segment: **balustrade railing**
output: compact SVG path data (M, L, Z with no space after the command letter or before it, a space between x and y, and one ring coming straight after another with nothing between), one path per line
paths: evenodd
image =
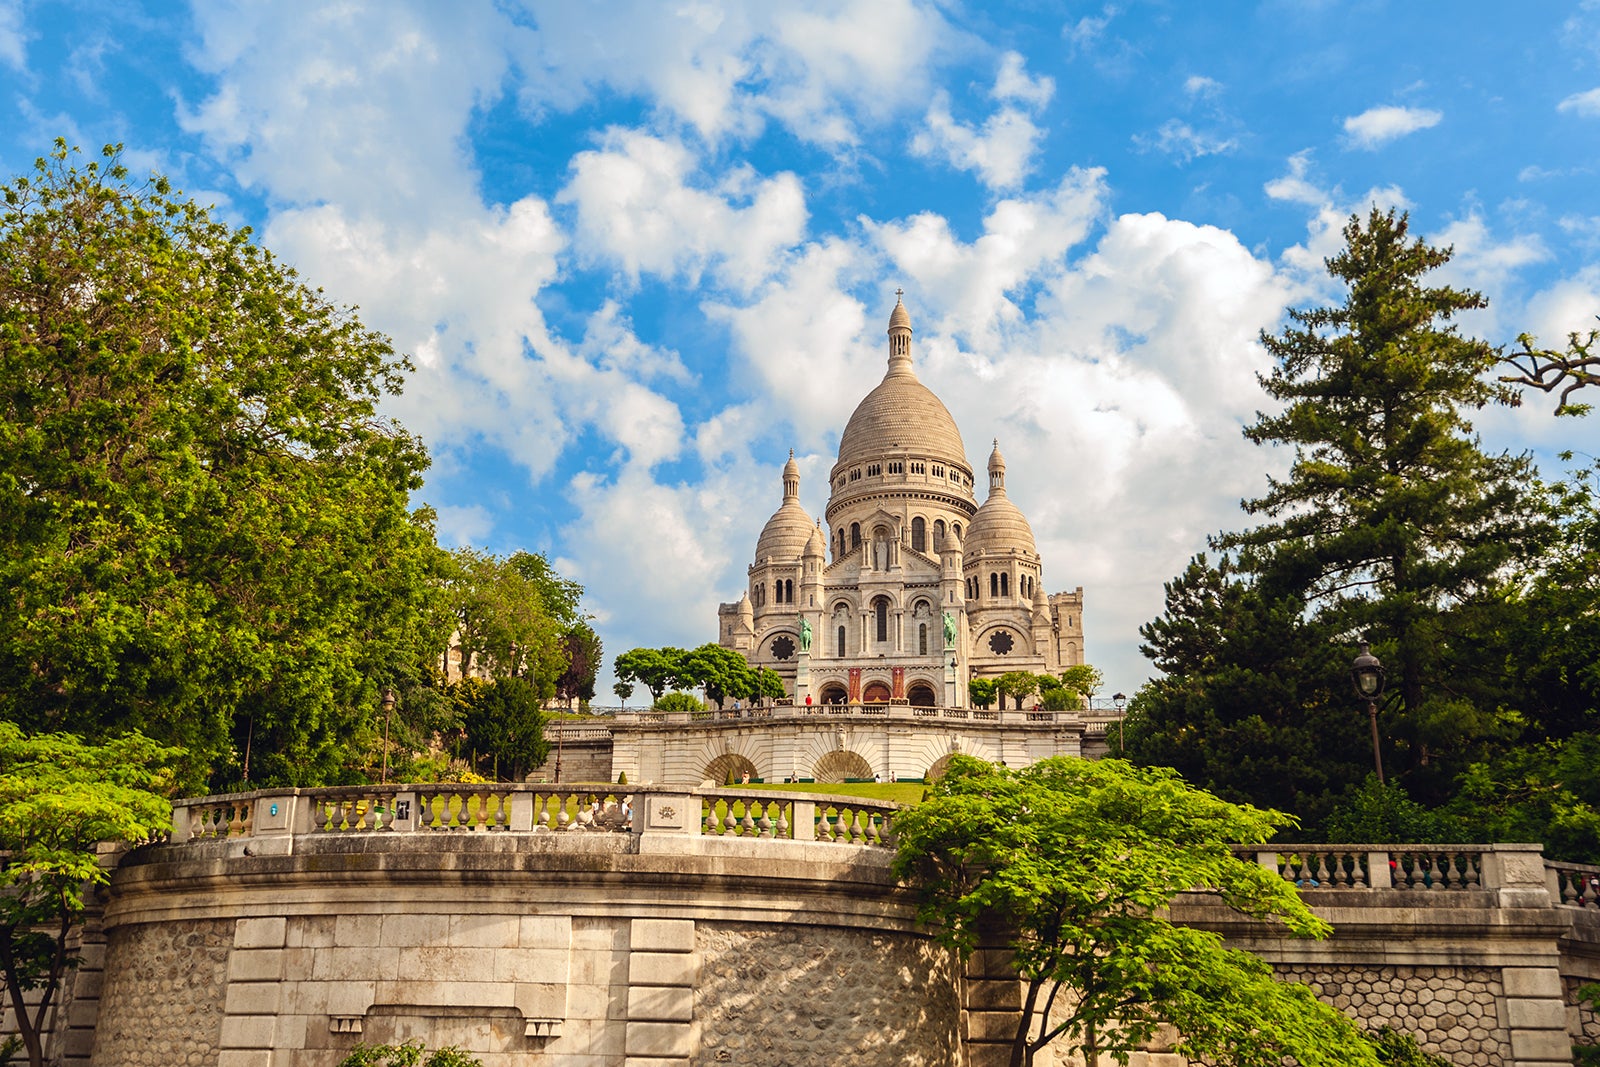
M1600 908L1600 866L1546 860L1547 887L1553 900L1566 905L1589 908Z
M1487 845L1439 845L1417 846L1377 845L1315 845L1246 852L1264 866L1273 866L1282 878L1302 888L1388 888L1404 890L1470 890L1484 887L1483 858Z
M504 833L647 832L643 820L634 817L640 806L655 797L663 811L699 807L700 817L691 827L681 821L649 832L693 833L702 836L786 839L868 846L891 845L893 818L900 805L886 801L771 790L689 790L650 786L609 791L563 785L518 783L399 785L270 791L178 801L174 806L173 844L219 839L444 832L499 834Z

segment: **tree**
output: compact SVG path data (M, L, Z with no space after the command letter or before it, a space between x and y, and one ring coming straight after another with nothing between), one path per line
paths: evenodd
M517 781L548 758L550 746L543 733L546 717L542 712L540 695L527 680L513 677L494 680L470 679L459 684L463 704L464 743L474 755L474 768L481 770L483 761L489 761L489 772L495 779Z
M133 184L112 147L86 166L59 140L54 152L0 193L0 526L0 717L36 732L70 727L94 740L134 729L184 749L183 787L236 780L247 742L261 780L307 784L339 777L366 745L381 688L436 657L445 639L430 614L439 562L430 513L408 505L428 461L421 443L376 411L381 395L398 392L410 364L345 308L332 303L250 239L174 193L163 178Z
M448 1046L428 1053L422 1042L414 1039L400 1044L370 1046L359 1042L341 1062L338 1067L482 1067L482 1061L456 1046Z
M969 680L968 686L970 702L976 707L986 709L992 705L996 697L996 679L976 678Z
M1059 679L1064 687L1082 696L1087 704L1104 685L1104 675L1099 669L1087 664L1079 664L1064 668Z
M452 553L452 564L445 589L453 616L456 642L461 651L463 676L480 670L492 678L525 677L538 691L542 700L554 696L558 680L569 666L562 646L562 624L548 612L540 582L526 576L527 559L543 560L523 554L507 559L470 548L459 548Z
M625 681L619 681L613 684L613 691L619 699L621 706L625 707L626 700L633 694L635 687L632 683Z
M679 683L682 678L683 663L687 653L681 649L669 647L660 649L640 648L619 654L614 661L614 670L617 677L625 681L636 681L644 684L651 693L653 702L657 702L665 690ZM684 687L695 684L690 681Z
M944 944L968 954L996 922L1009 929L1014 963L1026 987L1011 1057L1013 1067L1031 1064L1038 1051L1060 1037L1092 1067L1107 1053L1120 1062L1163 1023L1178 1028L1182 1054L1249 1067L1279 1064L1288 1055L1304 1066L1380 1063L1352 1022L1299 985L1278 983L1265 963L1248 954L1224 948L1220 935L1174 925L1167 910L1179 895L1199 894L1257 921L1279 923L1294 937L1324 937L1330 930L1276 873L1233 855L1233 843L1260 843L1293 819L1276 812L1236 806L1189 786L1168 769L1138 769L1120 760L1087 761L1058 757L1015 771L956 755L927 802L898 816L895 872L914 884L923 920L935 925Z
M1036 691L1038 687L1038 678L1029 671L1009 671L996 678L996 692L1001 696L1003 709L1003 698L1009 696L1014 700L1017 710L1022 708L1024 698Z
M68 955L69 932L84 906L84 888L109 882L109 870L99 863L100 844L138 845L171 830L172 808L162 794L172 785L171 767L180 754L136 733L90 745L70 734L25 735L16 724L0 721L0 965L10 1006L31 1067L42 1067L44 1060L40 1031L50 1014L63 974L77 962ZM31 1006L25 998L30 991L38 996Z
M1569 344L1565 352L1538 349L1532 336L1523 333L1517 340L1522 350L1500 358L1517 373L1501 376L1499 381L1520 384L1550 393L1560 389L1556 410L1557 415L1581 415L1590 411L1590 405L1569 403L1569 399L1574 392L1585 386L1600 385L1600 352L1595 349L1596 342L1600 340L1600 330L1591 330L1585 339L1577 330L1569 334Z
M596 676L602 660L602 643L600 638L587 623L579 622L571 627L561 638L561 648L568 664L555 683L556 695L569 702L590 700L594 697Z

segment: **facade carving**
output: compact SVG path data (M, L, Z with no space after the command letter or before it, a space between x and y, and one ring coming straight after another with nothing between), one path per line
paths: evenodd
M860 402L842 433L824 516L814 521L799 502L800 473L792 453L782 472L782 503L760 532L743 596L719 607L719 642L742 653L752 665L777 672L795 704L890 704L965 707L968 680L1016 671L1052 673L1083 661L1083 590L1047 594L1031 527L1006 490L1006 465L997 440L987 462L988 496L980 506L959 429L943 403L914 374L910 315L898 300L888 323L888 368L882 382Z

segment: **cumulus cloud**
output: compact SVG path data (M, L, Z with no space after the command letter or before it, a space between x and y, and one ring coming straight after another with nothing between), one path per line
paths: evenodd
M3 0L0 4L0 61L19 71L26 70L26 44L28 37L25 28L21 0Z
M1371 150L1420 130L1430 128L1442 121L1442 112L1430 109L1393 106L1378 106L1345 119L1343 125L1348 144L1358 149Z
M1207 76L1193 75L1186 79L1183 86L1185 93L1192 97L1203 98L1213 97L1221 92L1222 86L1220 82Z
M439 506L435 508L437 537L441 544L458 547L485 544L494 528L494 519L489 509L481 505L475 504L464 506Z
M1557 106L1557 111L1563 113L1570 113L1582 117L1591 118L1600 117L1600 87L1586 91L1572 94L1562 100Z
M925 116L925 128L915 135L910 146L915 155L941 158L957 169L975 171L987 188L1002 191L1019 188L1031 170L1042 132L1025 108L1035 111L1048 103L1054 92L1053 79L1028 77L1021 55L1010 51L1003 56L1001 68L990 95L1005 104L979 128L952 117L950 95L942 90L935 96Z
M557 200L577 208L577 249L593 262L615 265L636 283L644 273L694 284L710 269L721 283L748 290L758 285L769 274L781 251L801 239L807 216L802 188L796 176L786 173L762 180L749 167L738 167L710 182L699 173L700 159L683 144L633 129L613 129L605 135L601 149L579 153L571 163L571 179Z
M781 5L663 5L650 0L625 0L607 6L604 47L596 47L593 7L570 4L528 4L537 30L509 41L527 81L520 96L529 112L574 109L604 90L636 97L710 141L756 135L768 121L778 121L804 140L835 149L859 144L862 125L875 125L929 97L929 77L952 42L953 32L935 6L906 0L845 0L797 9Z

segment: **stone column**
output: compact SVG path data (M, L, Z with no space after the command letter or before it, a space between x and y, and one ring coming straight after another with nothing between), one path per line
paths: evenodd
M693 1018L694 992L699 976L699 958L695 950L695 924L692 920L632 919L630 932L629 981L624 1067L687 1067L698 1045L698 1032Z
M273 1050L278 1043L279 1003L283 974L287 927L286 917L242 918L236 921L233 946L228 961L225 1008L217 1067L271 1067ZM304 1033L298 1041L285 1041L286 1047L303 1047Z

